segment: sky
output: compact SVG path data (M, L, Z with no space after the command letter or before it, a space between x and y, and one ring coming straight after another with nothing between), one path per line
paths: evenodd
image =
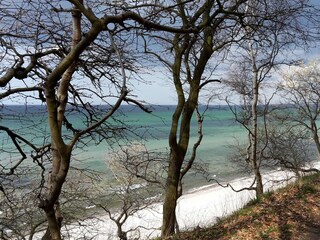
M130 88L131 90L130 94L132 95L134 99L141 100L147 104L162 105L175 105L177 99L175 90L173 84L170 79L167 75L163 74L164 70L161 73L160 69L151 73L142 75L142 77L147 83L138 82L132 79ZM314 59L320 56L320 48L315 48L310 54L301 53L301 58L310 59ZM210 104L215 105L225 105L226 103L224 99L225 95L219 98L217 97L213 98ZM25 100L21 100L15 99L14 101L10 100L4 101L5 104L25 104ZM214 85L210 87L216 89L223 88L223 85L218 83L211 83ZM278 96L274 96L273 103L280 103L282 99ZM207 97L202 97L200 101L201 104L206 104ZM231 98L232 102L237 103L239 102L237 96L233 96L233 98ZM274 89L269 89L264 92L270 96ZM33 104L38 104L38 102L31 99L27 102ZM287 66L283 66L282 69L285 73L289 68ZM94 99L91 99L92 103L99 104L98 100ZM225 75L222 71L220 74L223 79L224 74ZM275 77L278 78L279 74ZM210 89L206 92L210 92Z
M152 75L146 75L145 79L153 83L150 85L139 85L135 91L139 99L144 99L147 103L156 104L176 104L176 96L173 84L167 79L169 78L165 76L159 72ZM305 62L316 59L320 59L320 46L315 46L306 52L301 49L295 51L293 55L296 54L295 58L304 60ZM279 73L273 74L275 75L271 78L279 80L282 71L285 72L289 69L287 66L281 66ZM216 98L210 104L226 104L225 100L220 100ZM281 103L281 97L276 95L272 102L275 103ZM320 8L320 0L311 0L311 3ZM273 92L273 89L264 89L266 95L270 96ZM222 72L219 73L223 78L226 74ZM233 101L238 102L235 96ZM293 56L288 56L289 59Z
M141 99L147 103L158 105L172 105L176 103L176 95L173 84L169 78L160 72L158 71L150 74L144 74L142 77L148 84L139 82L133 83L134 86L132 88L133 91L132 94L137 96L137 99Z
M176 104L176 99L177 99L174 87L168 76L163 74L166 70L162 70L160 66L158 70L149 74L142 75L142 77L148 84L132 81L132 90L131 94L136 98L134 99L142 100L149 104L170 105ZM313 59L320 55L320 47L314 47L310 52L306 53L302 51L297 51L297 55L302 59ZM18 101L16 98L16 101L8 100L10 101L4 101L5 104L10 104L25 103L25 101ZM210 103L213 104L226 104L225 100L216 99ZM222 78L225 74L223 72L219 72ZM33 103L33 99L29 99L29 103ZM93 99L93 103L98 103L97 100ZM276 102L281 100L279 99L275 99ZM270 93L272 92L272 89L269 89ZM233 99L237 102L236 98Z
M172 83L168 77L158 71L149 75L144 75L143 78L153 84L143 84L139 83L135 84L135 88L133 90L133 94L138 96L137 99L142 99L146 102L151 104L168 105L172 105L176 104L176 95L174 87ZM306 61L318 58L320 57L320 47L316 47L307 52L308 53L301 51L297 52L297 57L305 60ZM211 104L227 104L222 96L223 100L216 98L212 100ZM282 99L278 96L275 96L273 103L280 103ZM284 72L288 71L289 68L286 66L282 66L279 72L283 71ZM264 91L267 95L271 95L273 91L272 89L268 89ZM280 74L274 74L274 78L280 79ZM218 88L222 85L214 83L214 88ZM222 71L220 74L222 78L226 75ZM238 102L236 96L233 98L234 102ZM201 102L204 104L206 102Z

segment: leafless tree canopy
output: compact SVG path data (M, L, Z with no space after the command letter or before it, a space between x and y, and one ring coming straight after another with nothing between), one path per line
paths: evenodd
M76 1L1 1L1 31L0 35L1 47L1 73L0 84L1 88L0 99L7 102L26 103L31 101L44 106L48 129L41 136L31 135L38 138L34 141L19 131L1 125L1 130L14 147L11 153L17 153L1 166L1 176L21 179L22 166L39 166L37 185L41 187L36 197L40 200L39 207L44 210L49 227L44 237L46 239L61 239L60 229L63 217L60 206L59 198L70 167L72 151L77 147L87 144L90 139L98 143L104 140L115 142L126 127L112 117L123 101L134 103L143 108L137 99L130 97L130 79L135 79L140 67L134 43L139 33L143 29L174 32L193 32L201 29L183 28L179 24L169 26L160 16L161 11L171 7L157 2L141 2L131 5L123 2ZM75 124L73 112L81 113L83 124ZM105 106L93 106L94 101ZM21 122L29 121L24 117L20 117ZM25 107L27 112L32 108ZM6 193L5 186L2 187Z
M138 179L161 184L158 174L166 173L162 236L167 237L175 232L176 224L175 211L177 200L182 195L182 180L193 164L203 137L202 124L205 116L198 109L200 91L223 80L214 76L218 65L227 62L234 69L226 82L231 89L242 96L245 112L241 124L247 129L249 142L247 153L251 160L258 184L260 184L258 153L263 152L257 148L258 108L261 84L279 64L294 62L295 58L283 59L298 47L307 48L318 35L318 10L307 0L282 0L278 1L248 0L187 0L95 1L72 0L60 1L54 0L26 1L0 0L0 117L1 147L0 171L1 216L1 228L20 229L24 222L29 222L29 232L30 240L38 227L48 226L42 239L62 239L61 228L66 219L61 208L70 198L66 192L65 183L72 171L75 152L93 142L97 144L106 141L110 144L124 145L130 137L139 135L116 117L123 103L135 104L145 112L151 112L133 93L135 82L143 80L140 74L152 64L164 66L177 94L177 101L168 137L170 153L165 166L150 152L144 151L136 156L128 155L131 161L123 161L121 167ZM190 143L191 118L194 114L198 118L197 141ZM6 105L10 103L23 105L14 114ZM31 212L22 205L35 200L34 208ZM23 239L26 235L25 229L14 232L15 236ZM22 195L29 198L24 202L16 200ZM2 231L1 238L9 238L8 232ZM21 221L13 223L12 218L18 216ZM157 173L153 168L160 168ZM1 206L6 206L5 213Z

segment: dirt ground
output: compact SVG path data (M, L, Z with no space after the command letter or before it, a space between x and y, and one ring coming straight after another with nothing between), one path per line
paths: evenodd
M189 232L180 234L180 236L171 237L174 239L191 239L212 240L216 239L223 240L249 240L253 239L272 240L320 240L320 173L307 177L298 183L291 185L274 193L267 193L262 199L253 201L244 208L238 211L228 218L220 220L217 224L210 228L205 229L197 228Z

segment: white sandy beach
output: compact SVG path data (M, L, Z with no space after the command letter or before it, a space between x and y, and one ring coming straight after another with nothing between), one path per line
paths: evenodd
M180 228L184 230L194 228L198 226L203 227L213 225L217 219L230 214L244 205L250 200L255 197L254 191L249 191L235 192L228 188L223 188L213 184L189 192L183 195L179 200L177 208L177 216ZM129 239L149 239L160 235L162 205L159 203L151 206L147 209L137 212L134 217L129 218L124 227L126 229L137 229L129 234ZM116 235L116 226L106 215L97 219L84 220L82 226L76 225L68 225L65 229L66 239L95 239L97 240L118 239ZM284 171L279 170L267 173L263 175L265 191L269 191L286 185L290 181L294 180L292 172ZM244 178L231 181L232 186L236 189L246 186L247 187L252 183L252 179L248 178ZM312 166L320 170L320 162L315 162Z

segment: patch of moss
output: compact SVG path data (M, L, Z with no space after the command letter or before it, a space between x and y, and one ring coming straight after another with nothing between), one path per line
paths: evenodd
M302 178L302 182L304 183L308 183L316 181L319 181L320 177L320 173L315 173L317 174L313 174L305 176Z
M245 207L249 207L254 206L260 202L261 200L261 198L254 198L256 199L251 199L245 206Z
M247 205L248 206L237 211L233 214L235 216L233 217L240 216L247 216L252 214L252 208Z
M317 189L313 186L310 184L306 184L302 186L299 190L299 192L301 192L303 194L313 194L317 193Z

